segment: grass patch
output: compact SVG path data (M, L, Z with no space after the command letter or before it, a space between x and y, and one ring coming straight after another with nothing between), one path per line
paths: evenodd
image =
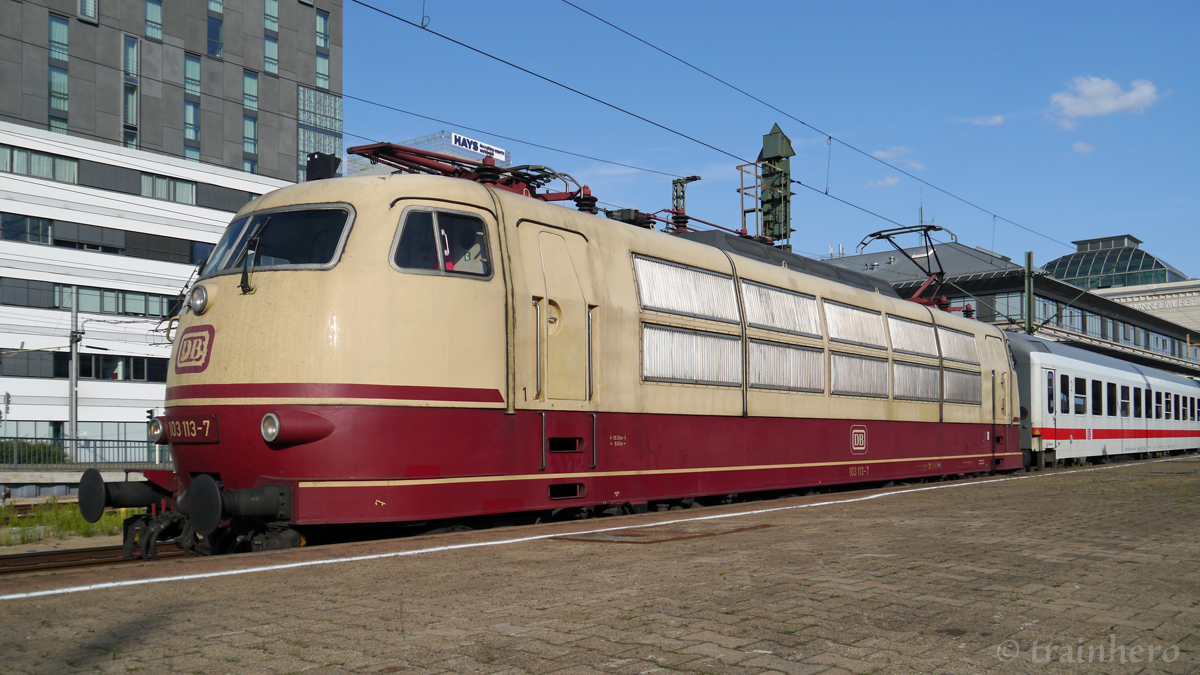
M144 509L125 509L106 511L98 523L89 523L84 520L76 503L59 503L53 496L24 515L19 515L14 504L0 509L0 547L22 545L44 540L63 539L74 536L87 537L120 534L124 518L144 512Z

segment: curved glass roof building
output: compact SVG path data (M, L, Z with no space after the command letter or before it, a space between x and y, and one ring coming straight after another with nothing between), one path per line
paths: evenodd
M1077 248L1076 252L1056 259L1044 265L1043 269L1057 279L1085 289L1104 288L1150 284L1187 280L1187 276L1171 265L1139 248L1141 241L1130 235L1073 241Z

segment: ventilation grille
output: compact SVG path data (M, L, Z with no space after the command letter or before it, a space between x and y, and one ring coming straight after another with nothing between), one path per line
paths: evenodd
M951 360L974 364L980 364L976 340L974 335L939 327L938 332L943 352L943 357Z
M826 300L824 304L830 338L837 341L882 348L886 348L882 318L880 313L831 302Z
M968 372L946 369L944 373L944 381L945 401L950 402L980 405L982 401L982 379L979 373Z
M893 351L937 358L938 355L937 345L934 328L930 325L889 316L888 319Z
M832 393L861 396L888 397L888 362L884 359L872 358L834 352L831 356L831 377Z
M641 257L635 255L634 264L642 308L736 323L740 320L734 285L731 277Z
M824 388L824 354L822 350L805 348L760 341L751 341L749 348L749 366L750 386L760 388L821 392Z
M748 323L756 327L821 338L822 333L817 303L814 297L789 292L745 281L741 285Z
M740 338L709 333L647 325L643 325L643 379L648 380L738 386L742 381L741 343Z
M894 362L894 398L901 399L939 402L941 396L939 368L901 362Z

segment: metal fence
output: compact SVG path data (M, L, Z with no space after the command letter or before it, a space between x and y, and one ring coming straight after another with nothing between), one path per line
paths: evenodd
M173 469L173 463L168 446L155 444L148 441L76 439L0 438L0 471L29 471L33 470L82 471L88 468L103 470L144 469Z

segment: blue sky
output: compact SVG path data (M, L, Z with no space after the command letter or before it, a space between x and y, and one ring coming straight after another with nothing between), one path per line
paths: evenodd
M776 14L762 14L767 3L575 1L578 5L845 142L1045 236L1028 233L925 186L925 217L956 233L960 241L1019 259L1030 249L1039 264L1070 252L1071 240L1128 233L1144 240L1143 246L1192 276L1200 276L1200 195L1200 94L1200 2L774 3ZM369 138L399 142L446 128L511 151L515 164L545 164L587 183L603 203L653 212L670 206L670 177L613 166L501 139L494 133L657 171L704 177L688 189L689 214L732 227L740 226L738 161L350 2L345 5L345 93L489 132L469 131L346 100L345 131ZM369 0L378 7L419 23L423 8L430 28L739 156L754 159L772 125L778 122L794 143L793 177L824 191L828 165L829 193L907 225L916 224L922 187L917 181L834 142L831 154L825 137L608 27L560 0L502 4L445 0ZM852 251L864 235L892 224L797 187L793 203L794 250L827 256L830 245ZM348 134L347 145L366 142Z

